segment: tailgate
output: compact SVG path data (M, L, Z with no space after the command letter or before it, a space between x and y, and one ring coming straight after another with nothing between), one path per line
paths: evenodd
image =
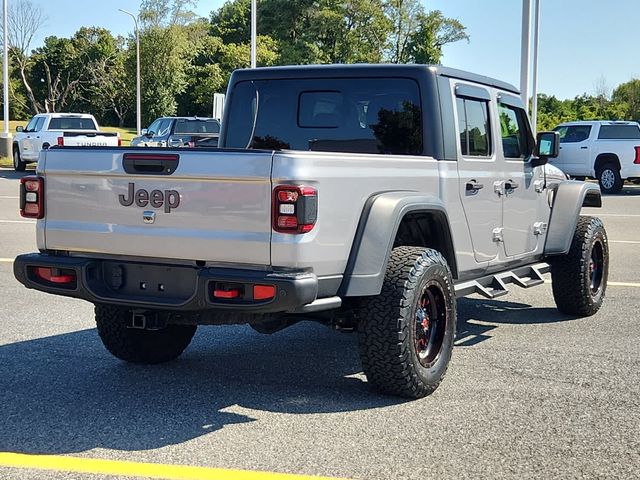
M62 134L64 147L65 146L96 147L118 146L118 133L114 132L68 131L64 131Z
M271 153L252 151L223 152L173 151L165 149L104 149L62 149L45 151L39 167L45 178L45 249L165 259L199 260L211 262L256 265L270 265L271 210Z

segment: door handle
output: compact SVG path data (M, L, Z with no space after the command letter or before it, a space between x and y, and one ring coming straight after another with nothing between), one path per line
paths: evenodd
M509 181L505 182L505 190L514 190L518 188L519 187L518 183L513 181L514 180L507 180Z
M474 192L482 189L485 186L482 184L475 181L477 180L470 180L470 181L466 183L466 191L469 192Z
M588 149L588 147L586 146L583 146L579 148L583 149Z

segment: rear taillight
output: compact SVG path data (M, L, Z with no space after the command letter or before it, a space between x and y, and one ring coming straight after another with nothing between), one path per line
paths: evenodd
M281 185L274 188L273 193L273 230L283 233L298 234L308 233L314 228L317 218L318 197L316 188L305 186Z
M26 176L21 178L20 183L20 213L22 217L40 219L44 217L44 179L36 176Z
M118 137L118 147L121 147L122 145L122 139L119 135Z
M640 164L640 146L635 146L635 155L634 164Z
M64 137L62 136L58 137L57 138L57 145L60 146L64 146Z

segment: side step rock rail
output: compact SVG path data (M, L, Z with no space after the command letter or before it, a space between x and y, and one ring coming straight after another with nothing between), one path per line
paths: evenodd
M508 293L508 284L514 284L525 289L545 283L542 275L550 271L550 264L542 262L517 268L509 271L499 273L460 283L455 286L456 297L462 297L476 293L481 295L489 299L493 299L499 297Z

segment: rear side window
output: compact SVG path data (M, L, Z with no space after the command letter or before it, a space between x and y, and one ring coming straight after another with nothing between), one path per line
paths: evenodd
M51 118L48 129L53 130L96 130L97 128L94 122L91 118L69 117L56 117L58 118Z
M463 156L476 156L487 157L491 155L491 140L489 124L488 102L486 101L456 97L461 150Z
M214 134L219 133L220 127L219 123L215 120L199 120L177 119L174 131L175 134Z
M522 109L505 104L499 103L498 108L501 131L503 151L505 158L518 159L516 158L526 159L532 154L534 143L525 111Z
M640 128L636 125L602 125L598 135L598 139L634 139L632 140L640 139Z
M584 141L588 139L590 135L592 126L588 125L575 125L573 126L562 126L555 129L560 135L560 143L578 143Z
M232 148L250 148L276 150L282 149L384 154L421 154L423 150L422 117L420 96L417 83L409 79L397 78L337 79L264 80L240 82L234 86L227 119L225 146Z

